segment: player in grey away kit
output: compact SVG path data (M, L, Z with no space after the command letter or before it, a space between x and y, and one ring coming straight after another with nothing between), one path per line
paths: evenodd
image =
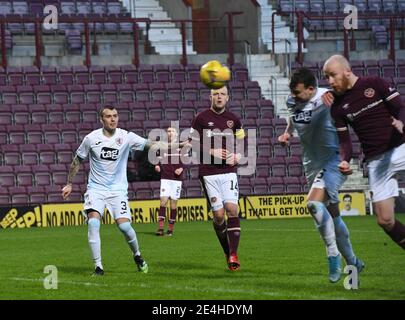
M317 88L317 80L313 73L307 68L301 68L293 74L290 83L291 94L286 101L289 113L288 123L285 133L278 138L279 142L286 145L294 130L297 130L303 152L303 163L307 180L310 189L307 199L307 205L314 219L319 232L326 245L329 267L329 281L336 282L341 278L341 253L344 257L347 264L356 266L359 272L364 268L363 262L355 256L350 242L348 229L340 216L338 192L340 188L346 180L346 176L339 171L337 166L339 162L338 141L336 129L332 123L329 108L322 102L322 96L328 89Z

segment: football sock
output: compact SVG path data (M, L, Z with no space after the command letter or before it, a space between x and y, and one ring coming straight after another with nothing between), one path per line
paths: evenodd
M308 207L314 219L319 232L326 246L327 256L337 256L339 253L337 246L333 221L327 209L323 203L318 201L308 201Z
M229 217L228 219L227 230L229 242L230 252L230 254L237 254L238 244L239 246L240 234L241 230L240 225L240 221L239 217Z
M131 222L125 222L118 225L118 227L124 235L134 256L136 255L140 255L139 247L138 242L135 231L132 227L130 223Z
M405 249L405 227L400 221L396 220L395 221L394 225L392 229L388 231L384 229L384 230L391 238L394 242L398 244L401 248Z
M170 212L169 224L168 227L169 231L173 231L175 222L176 221L177 209L171 209Z
M101 261L101 250L100 229L100 220L96 218L90 218L88 221L88 241L92 256L94 262L96 267L100 267L102 270L103 268Z
M340 216L333 218L337 246L341 254L342 254L346 261L347 265L355 265L356 261L356 257L353 251L349 236L349 232L347 227L343 220Z
M166 211L166 207L161 206L159 210L158 222L159 224L159 229L163 229L164 227L165 217Z
M228 256L229 256L229 244L227 234L227 225L224 219L223 223L220 225L216 224L214 219L213 224L213 226L219 241L223 249L224 253Z

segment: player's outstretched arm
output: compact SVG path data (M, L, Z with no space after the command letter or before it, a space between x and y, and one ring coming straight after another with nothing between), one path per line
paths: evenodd
M163 150L176 149L181 147L181 143L177 142L167 143L169 142L162 141L158 141L148 140L144 147L147 151L148 149L157 150Z
M69 196L72 191L72 184L74 176L76 175L79 169L81 161L81 159L76 155L72 162L70 166L69 172L67 180L67 184L62 188L62 195L63 199L65 199Z

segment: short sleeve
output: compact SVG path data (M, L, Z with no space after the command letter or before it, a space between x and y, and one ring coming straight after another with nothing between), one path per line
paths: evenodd
M378 77L376 77L373 79L375 91L376 90L377 90L385 101L389 101L394 98L400 95L396 88L390 86L390 84L386 81L385 80Z
M148 140L132 132L128 132L128 142L130 146L131 149L140 151L144 150L144 148Z
M87 158L89 154L90 148L90 140L88 136L85 136L85 137L78 149L77 148L76 154L79 158L83 160Z

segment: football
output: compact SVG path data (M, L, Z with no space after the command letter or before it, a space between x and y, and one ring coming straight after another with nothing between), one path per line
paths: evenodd
M202 66L200 70L200 79L208 88L213 89L217 89L221 88L226 85L226 82L230 80L231 75L230 71L228 67L222 65L219 61L215 60L211 60Z

